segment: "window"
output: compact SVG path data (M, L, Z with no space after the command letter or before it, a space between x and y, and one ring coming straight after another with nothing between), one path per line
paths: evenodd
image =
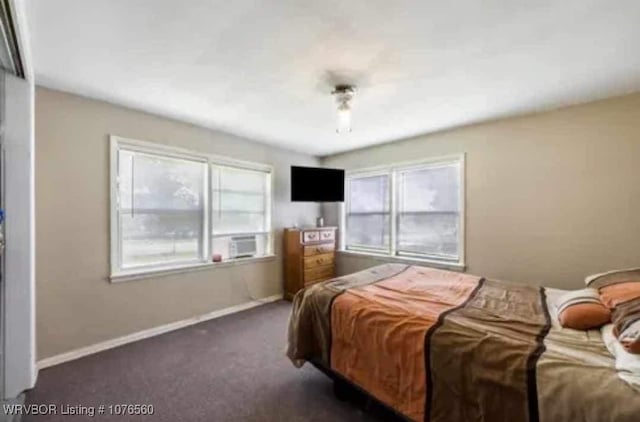
M390 216L389 175L384 174L380 175L369 175L349 178L347 189L349 198L347 220L347 244L355 248L376 250L388 250L390 238L389 227Z
M119 267L123 269L164 264L197 261L203 259L204 247L203 229L204 225L204 194L206 171L206 163L193 160L175 158L122 149L118 153L118 194L119 199L118 214L120 241Z
M236 258L265 256L271 254L271 167L249 163L142 142L112 137L112 275L135 273L199 265L211 261L212 254L219 255L223 261Z
M258 255L266 254L270 238L270 174L266 172L218 165L211 165L212 181L212 238L213 252L221 254L223 259L232 258L234 253L230 245L237 239L248 235L255 240L255 248Z
M391 166L369 171L350 172L347 176L347 195L345 207L345 250L382 254L417 259L463 264L463 215L464 189L463 185L464 157L441 159L419 164Z

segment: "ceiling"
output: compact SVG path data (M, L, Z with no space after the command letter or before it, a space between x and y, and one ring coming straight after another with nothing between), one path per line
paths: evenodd
M320 156L480 121L564 106L640 90L640 2L636 0L543 0L523 2L506 0L411 1L365 0L249 0L219 1L207 0L30 0L28 7L32 51L37 84L103 100L252 138L265 143ZM334 83L355 83L359 89L353 103L353 132L347 135L335 133L335 104L330 94Z

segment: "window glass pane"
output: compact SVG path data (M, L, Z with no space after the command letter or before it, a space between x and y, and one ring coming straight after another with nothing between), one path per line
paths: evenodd
M347 216L347 246L354 247L360 246L385 249L389 244L389 214L352 214Z
M248 233L268 231L268 187L270 175L264 172L220 166L212 166L212 224L211 228L213 234L233 233Z
M213 213L212 218L213 234L234 233L252 233L256 232L267 231L265 224L265 215L261 213L241 212L233 211L218 211Z
M193 161L123 151L120 169L121 209L131 208L148 210L155 209L194 210L203 208L203 189L205 164Z
M388 196L389 188L389 179L388 175L353 178L349 180L349 208L351 213L384 212L389 212L389 206Z
M121 267L125 268L154 264L163 264L201 259L202 254L202 229L204 209L204 179L207 165L195 161L165 157L122 150L119 154L119 182L121 250Z
M133 157L133 153L125 150L120 150L118 156L118 201L120 209L131 209L133 188L132 183L133 167L132 163Z
M212 172L212 189L215 190L249 192L264 194L266 189L265 181L268 173L260 171L251 170L214 165L213 167L215 171Z
M368 247L380 249L388 249L389 241L389 175L384 175L353 178L348 180L349 186L347 225L347 247Z
M403 252L436 255L445 255L455 259L459 254L458 236L459 228L459 198L460 194L459 163L447 165L414 170L400 171L397 178L398 184L398 211L397 250L399 254Z
M435 255L443 255L457 257L459 253L458 248L459 217L457 213L439 213L407 213L399 215L398 224L398 239L397 250L400 252Z
M398 182L401 201L399 205L400 212L425 211L458 211L459 207L459 164L451 164L451 165L407 171L403 171L399 173Z
M218 196L219 200L214 209L221 209L227 211L250 212L264 213L265 209L265 198L263 194L246 193L242 192L221 191Z
M166 211L153 213L134 213L126 212L121 214L122 244L121 248L123 268L147 265L156 265L195 260L201 257L202 212L174 212Z

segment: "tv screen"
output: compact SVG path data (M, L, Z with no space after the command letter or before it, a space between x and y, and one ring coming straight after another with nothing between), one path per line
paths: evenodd
M323 168L316 168L291 166L291 200L295 202L340 202L344 201L344 170Z

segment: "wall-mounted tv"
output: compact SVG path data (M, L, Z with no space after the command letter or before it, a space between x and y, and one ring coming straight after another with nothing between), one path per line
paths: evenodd
M345 174L344 170L337 169L305 167L291 166L291 201L298 202L344 202L344 180Z

